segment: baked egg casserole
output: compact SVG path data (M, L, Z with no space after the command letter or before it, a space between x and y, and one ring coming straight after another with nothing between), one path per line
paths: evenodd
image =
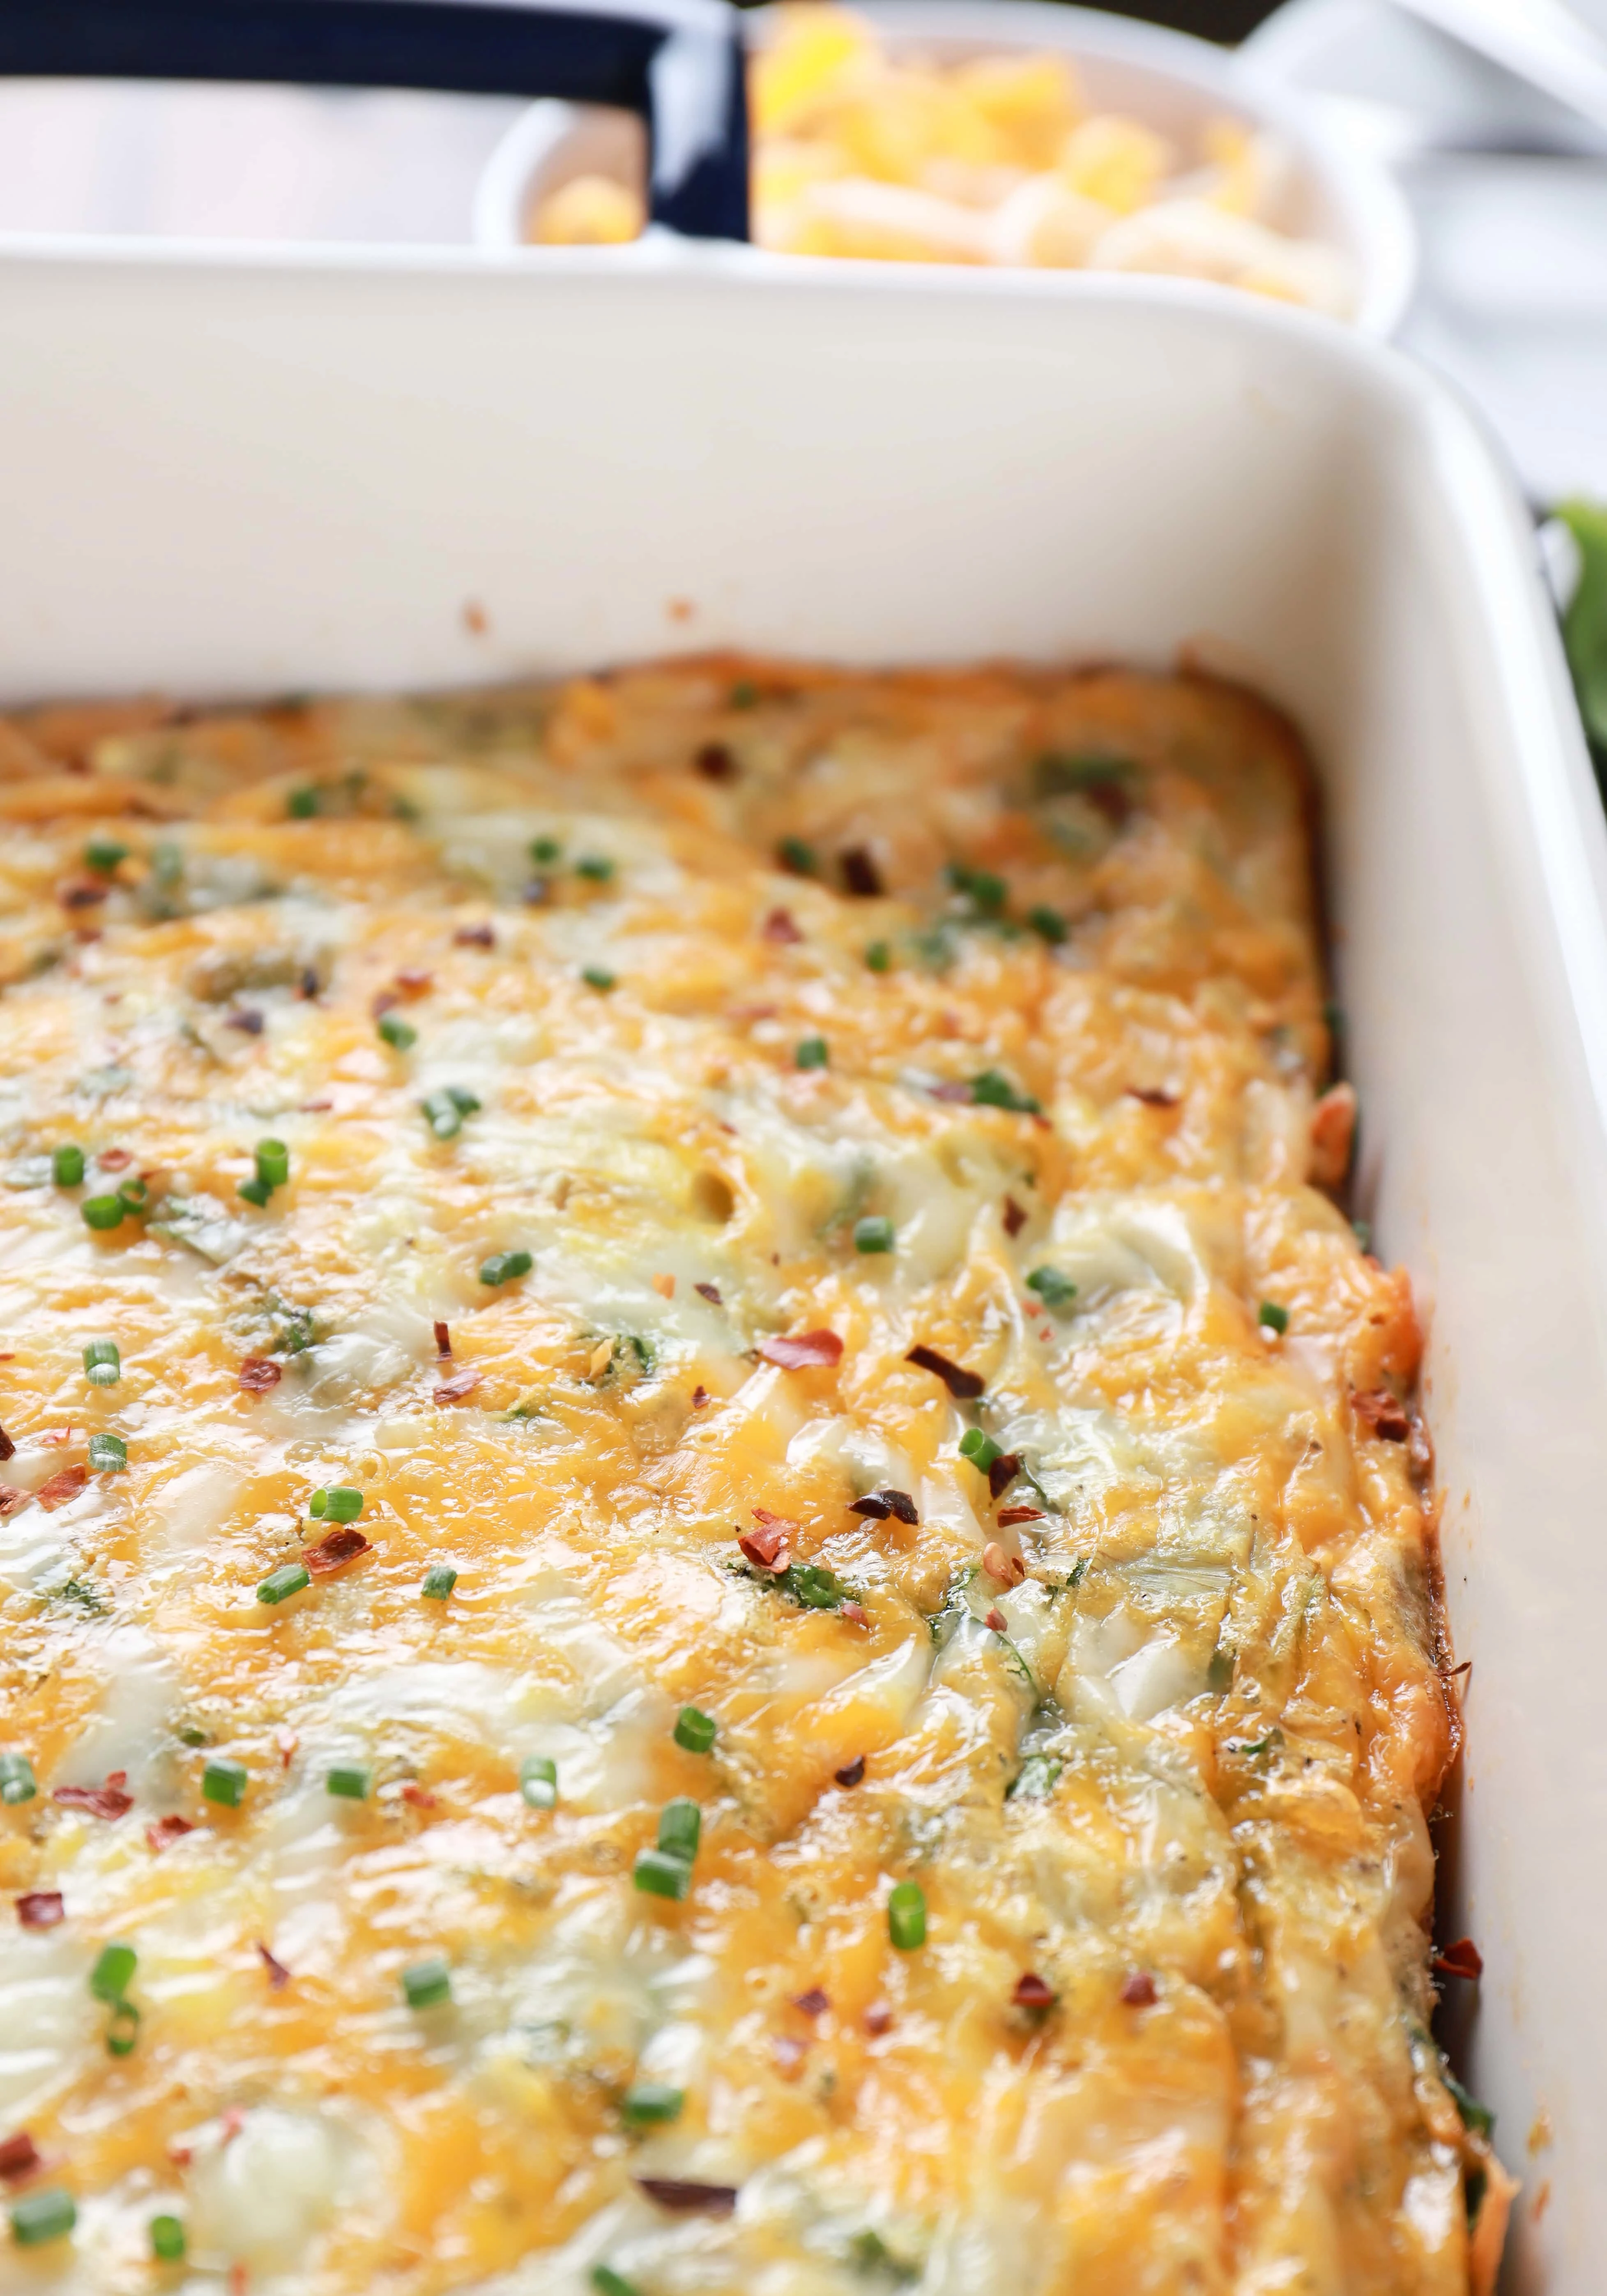
M1305 763L1289 727L1249 694L1202 678L993 669L870 675L721 657L493 693L184 713L156 702L35 710L0 723L0 1210L4 1210L0 1472L0 2163L10 2215L0 2285L61 2296L1464 2296L1492 2287L1511 2185L1430 2033L1436 1983L1477 1980L1468 1940L1431 1961L1431 1811L1456 1746L1411 1293L1341 1213L1356 1101L1331 1075Z

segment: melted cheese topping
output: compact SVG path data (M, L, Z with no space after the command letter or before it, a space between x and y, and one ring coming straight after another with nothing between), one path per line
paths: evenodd
M4 1130L4 1746L27 1758L39 1790L0 1813L4 1886L62 1896L60 1921L0 1931L0 2136L26 2128L78 2224L35 2250L39 2286L144 2289L153 2215L182 2220L196 2287L274 2292L1463 2292L1482 2270L1466 2204L1499 2173L1457 2116L1428 2035L1429 1808L1455 1736L1437 1659L1431 1538L1402 1414L1419 1349L1409 1294L1308 1180L1326 1047L1300 754L1270 712L1227 689L1111 674L855 676L712 661L507 695L175 719L159 709L45 712L4 729L0 1102ZM360 1491L366 1551L275 1603L256 1590L330 1533L308 1506L328 1487ZM635 1882L675 1797L701 1811L684 1898ZM129 1944L136 2024L92 1991L98 1955ZM240 1195L260 1138L285 1143L291 1177L258 1206ZM920 1889L925 1941L894 1944L889 1895ZM788 1368L769 1342L824 1332L840 1358ZM144 1202L95 1231L79 1205L143 1184ZM124 1772L121 1816L59 1794ZM441 1963L450 1996L413 2006L402 1975ZM91 1385L82 1350L110 1337L121 1378ZM520 1791L533 1756L556 1771L554 1808ZM717 1725L708 1753L676 1742L685 1706ZM86 1156L80 1188L52 1181L53 1149ZM327 1790L339 1766L369 1773L365 1800Z

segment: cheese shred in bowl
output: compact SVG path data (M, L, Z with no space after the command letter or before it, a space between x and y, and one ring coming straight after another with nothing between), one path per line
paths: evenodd
M1164 274L1210 280L1346 317L1357 300L1353 267L1341 250L1285 227L1294 162L1276 137L1232 118L1209 119L1187 149L1139 119L1089 107L1072 60L1061 53L1021 51L942 62L905 38L890 45L873 23L826 0L794 0L772 11L774 29L750 64L754 240L772 251L805 256ZM561 184L537 205L530 236L541 243L633 237L644 220L640 192L589 173Z
M1105 671L856 674L714 658L512 692L207 713L53 709L0 722L0 1230L7 1318L0 1382L0 2136L11 2226L0 2284L95 2296L166 2284L267 2295L859 2295L904 2285L959 2296L1224 2296L1277 2289L1455 2296L1489 2289L1508 2193L1484 2111L1450 2082L1431 2032L1430 1811L1455 1747L1409 1283L1370 1254L1339 1208L1357 1103L1332 1077L1300 747L1275 713L1231 687ZM1480 1964L1464 1939L1438 1966L1465 1986Z

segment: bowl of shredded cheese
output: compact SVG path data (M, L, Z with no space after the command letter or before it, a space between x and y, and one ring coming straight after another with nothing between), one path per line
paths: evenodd
M1387 174L1368 154L1332 142L1285 92L1228 51L1140 21L1037 0L875 0L850 10L830 0L782 0L751 14L749 63L753 243L769 258L1035 268L1065 276L1114 272L1185 276L1297 304L1388 335L1405 313L1415 266L1410 216ZM488 247L629 244L652 237L645 222L645 146L640 121L625 113L545 101L529 108L489 161L476 197L475 239Z

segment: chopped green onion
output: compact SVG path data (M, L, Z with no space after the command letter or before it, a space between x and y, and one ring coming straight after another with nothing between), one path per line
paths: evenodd
M364 1512L364 1495L353 1487L330 1487L314 1491L307 1510L312 1517L342 1523L356 1521Z
M105 2036L107 2051L113 2056L121 2057L131 2054L137 2042L141 2016L138 2007L126 1999L120 1999L113 2005Z
M82 1148L75 1144L62 1144L53 1149L52 1158L52 1173L53 1185L62 1187L75 1187L82 1184L85 1172L85 1159Z
M627 2123L634 2126L662 2125L673 2121L679 2117L685 2102L684 2091L663 2083L644 2080L631 2085L621 2100L621 2116Z
M131 849L114 840L93 836L84 848L83 857L85 865L94 873L109 875L114 872L122 861L129 857Z
M696 1801L687 1797L676 1797L667 1803L661 1813L658 1831L658 1849L667 1856L681 1858L689 1865L695 1859L701 1840L701 1810Z
M1018 1774L1006 1791L1006 1799L1045 1800L1050 1797L1063 1767L1062 1759L1041 1752L1028 1755Z
M577 859L575 865L576 874L585 880L597 883L606 883L615 875L617 865L612 858L598 856L585 856Z
M617 984L617 975L603 966L589 965L582 969L581 980L593 989L605 993L611 990Z
M531 842L529 849L529 858L537 865L549 865L560 860L562 848L559 840L550 836L537 836Z
M529 1274L533 1264L532 1258L529 1250L518 1250L493 1255L481 1264L479 1273L481 1283L495 1287Z
M795 1047L794 1059L796 1068L801 1070L824 1070L829 1064L829 1050L825 1038L817 1035L801 1039Z
M692 1705L681 1709L673 1734L676 1742L686 1751L704 1755L711 1751L716 1740L717 1726L714 1718Z
M677 1902L685 1899L691 1888L692 1866L685 1858L654 1849L644 1849L637 1852L633 1869L633 1884L639 1890Z
M326 1791L332 1796L359 1800L366 1800L371 1787L371 1774L367 1768L357 1765L334 1765L326 1772Z
M857 1220L853 1233L855 1250L863 1254L891 1252L895 1246L895 1229L890 1218L881 1216L868 1216Z
M758 706L760 700L759 688L751 681L739 680L731 686L728 697L728 706L734 710L749 710Z
M996 873L973 868L965 864L955 862L948 865L946 874L952 888L968 898L977 914L988 918L1003 914L1007 901L1008 889L1005 881Z
M258 1142L255 1151L257 1176L271 1188L285 1185L290 1177L290 1153L286 1144L278 1139L266 1138Z
M794 1598L808 1607L821 1609L837 1609L844 1598L844 1589L830 1570L821 1565L796 1563L788 1566L779 1581Z
M426 1573L420 1590L422 1598L434 1601L445 1601L450 1596L457 1582L459 1574L455 1568L442 1563L430 1567Z
M1258 1325L1281 1336L1287 1331L1289 1320L1288 1312L1283 1306L1269 1300L1262 1300L1258 1310Z
M1351 1223L1358 1245L1365 1253L1370 1251L1372 1243L1372 1225L1365 1219L1357 1219Z
M121 1374L120 1353L116 1342L106 1339L98 1339L87 1343L83 1351L83 1361L86 1375L91 1384L99 1387L108 1387L118 1382Z
M35 1798L37 1792L37 1779L30 1761L26 1755L16 1751L0 1752L0 1804L15 1805Z
M533 1808L550 1809L556 1806L558 1792L556 1763L550 1756L532 1755L526 1758L521 1767L520 1777L521 1792L527 1803Z
M1013 1112L1036 1115L1041 1113L1041 1103L1034 1097L1021 1092L999 1071L989 1070L972 1078L970 1088L973 1103L996 1107Z
M804 840L792 835L780 840L777 849L778 859L782 867L789 873L804 876L812 876L817 873L818 863L815 850Z
M258 1208L266 1208L273 1192L271 1185L257 1174L237 1183L237 1195Z
M1028 1288L1036 1292L1049 1309L1058 1312L1069 1307L1077 1295L1077 1283L1052 1267L1041 1267L1029 1274L1026 1279Z
M86 1198L80 1205L81 1216L89 1228L98 1231L110 1231L119 1226L128 1210L119 1195L113 1193Z
M958 1446L961 1455L968 1460L979 1472L986 1473L1004 1454L1003 1447L980 1429L971 1428L962 1436Z
M600 2296L641 2296L635 2284L605 2264L598 2264L592 2268L591 2284ZM738 703L733 699L733 707L751 706Z
M114 1472L126 1471L128 1464L127 1444L123 1439L112 1433L94 1432L88 1437L88 1458L91 1470L96 1472Z
M1050 946L1060 946L1067 940L1069 929L1063 917L1053 908L1040 904L1029 910L1027 922L1034 931Z
M54 2188L30 2194L12 2203L9 2211L12 2240L19 2246L40 2245L71 2234L77 2222L77 2209L73 2196L63 2189Z
M377 1023L377 1033L385 1043L398 1052L407 1051L416 1044L418 1032L414 1027L398 1014L388 1012L381 1016Z
M922 1890L916 1882L907 1881L897 1884L890 1893L887 1910L890 1939L896 1949L909 1953L923 1945L926 1937L927 1908Z
M187 2239L184 2226L179 2218L169 2214L160 2214L151 2220L149 2233L152 2259L159 2262L175 2262L184 2260L187 2251Z
M112 1943L102 1948L91 1972L88 1982L90 1993L102 2003L114 2004L124 1998L137 1964L137 1950L125 1943Z
M890 944L884 940L878 940L869 945L865 951L865 962L868 969L878 973L884 973L890 970L892 962L892 951Z
M311 819L318 811L319 792L315 787L306 786L292 790L288 793L286 810L288 818L300 820Z
M451 1997L451 1976L447 1964L441 1957L433 1957L402 1970L400 1979L401 1988L409 2007L417 2011L439 2005Z
M298 1562L288 1562L272 1570L256 1588L256 1598L261 1604L275 1605L301 1591L310 1584L310 1575L305 1564Z
M1442 2071L1442 2078L1464 2125L1470 2131L1488 2140L1493 2134L1495 2114L1476 2098L1447 2069Z
M233 1808L239 1808L243 1799L249 1781L249 1774L244 1765L230 1758L217 1756L209 1760L203 1770L201 1790L203 1798L220 1806Z
M437 1139L446 1140L457 1136L465 1117L479 1111L482 1104L477 1095L464 1087L447 1086L428 1095L419 1105Z

